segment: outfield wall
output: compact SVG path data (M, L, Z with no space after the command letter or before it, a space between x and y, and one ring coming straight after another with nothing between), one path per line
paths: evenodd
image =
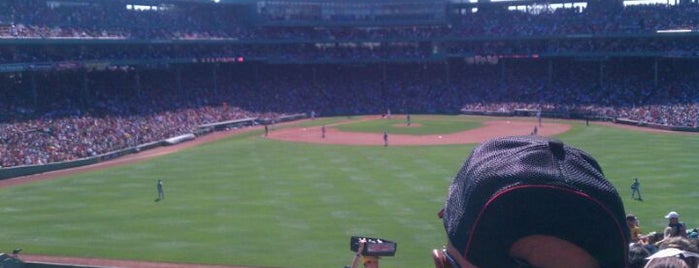
M672 131L691 132L699 132L699 128L686 127L665 125L643 122L629 119L600 116L595 114L571 111L572 112L542 111L541 113L542 117L547 118L579 119L582 120L607 121L619 124L630 125L642 127ZM536 116L536 110L521 109L517 109L513 111L484 111L462 110L462 114L471 115L496 116L513 117L520 116L531 117Z
M44 263L38 263L26 262L23 268L106 268L104 267L90 266L74 265L64 264Z
M644 122L633 120L621 118L617 118L614 122L616 123L644 127L673 131L694 132L699 132L699 128L682 127L674 126L663 125L651 123Z

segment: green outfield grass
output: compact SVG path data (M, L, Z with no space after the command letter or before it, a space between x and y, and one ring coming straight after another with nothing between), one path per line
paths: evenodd
M135 164L46 181L0 189L0 223L0 252L21 246L26 254L61 255L159 261L285 267L342 267L350 263L353 255L349 250L349 236L354 235L376 236L398 242L397 256L382 259L382 267L431 267L430 250L444 245L445 235L437 213L443 204L449 183L474 145L424 146L348 146L283 142L260 137L260 130ZM606 175L618 188L624 200L627 211L639 216L643 232L661 231L665 223L664 214L676 209L691 229L699 225L699 207L692 205L699 193L699 135L643 133L574 121L556 121L573 125L573 129L557 138L589 152L599 161ZM490 118L458 116L429 117L413 116L426 133L454 131L454 124L464 129ZM629 187L634 176L639 178L645 202L631 200ZM165 182L166 200L157 203L155 181L160 178ZM324 118L319 120L302 122L304 126L334 123L348 118ZM368 122L340 126L357 132ZM367 126L368 131L384 131L380 127Z

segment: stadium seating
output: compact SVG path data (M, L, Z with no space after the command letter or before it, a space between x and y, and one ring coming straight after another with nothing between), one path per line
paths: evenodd
M0 64L0 167L44 164L77 159L190 133L200 125L251 117L270 118L313 111L319 115L380 114L390 108L396 113L457 113L461 111L502 112L537 109L561 115L581 114L594 119L624 120L696 130L699 116L699 78L695 57L699 47L698 22L699 8L696 4L635 6L601 12L569 8L535 14L491 8L482 12L432 16L426 19L415 16L385 16L371 21L377 25L370 27L358 17L345 17L334 28L322 25L332 19L315 16L288 18L271 13L255 14L249 6L179 1L160 6L160 11L138 11L127 9L124 1L107 1L55 6L56 1L36 0L9 0L0 4ZM685 33L667 33L662 31L686 29Z

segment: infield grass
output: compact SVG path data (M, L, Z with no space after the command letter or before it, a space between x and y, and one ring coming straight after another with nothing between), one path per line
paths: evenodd
M0 252L22 247L24 253L159 261L283 267L342 267L350 263L353 255L349 250L349 236L356 235L380 237L398 242L397 256L382 258L382 267L431 267L430 250L444 245L445 235L437 213L443 204L449 183L474 145L422 146L349 146L284 142L261 138L260 130L134 164L1 189L0 219ZM699 193L699 134L645 133L598 125L585 126L583 121L556 121L574 126L571 130L557 138L591 153L599 162L608 178L616 185L624 200L627 211L639 216L643 232L660 231L665 224L664 215L671 210L677 210L691 229L699 224L699 208L693 205ZM463 126L492 118L457 116L429 117L413 116L414 121L435 131L442 121ZM644 201L631 200L629 187L634 176L639 178ZM155 181L160 178L165 181L166 200L156 203ZM303 125L331 124L347 118L323 118ZM342 125L360 131L363 126ZM506 120L531 120L526 117ZM366 125L367 132L377 130Z
M349 124L341 124L334 127L341 131L350 132L370 132L381 133L385 131L392 134L422 135L439 134L448 134L455 133L472 129L482 126L482 120L479 118L466 119L462 117L451 117L411 116L410 126L405 115L396 115L389 119L373 120L356 122Z

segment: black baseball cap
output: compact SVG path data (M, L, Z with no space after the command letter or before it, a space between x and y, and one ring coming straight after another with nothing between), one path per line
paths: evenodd
M605 178L599 164L586 152L564 144L559 140L534 135L496 138L485 142L475 148L463 165L450 186L443 213L443 222L450 242L464 257L476 266L489 268L508 267L510 263L509 251L512 244L521 238L531 235L549 235L568 241L585 250L598 261L601 267L619 268L628 266L628 250L629 232L625 220L625 212L622 201L613 185Z

